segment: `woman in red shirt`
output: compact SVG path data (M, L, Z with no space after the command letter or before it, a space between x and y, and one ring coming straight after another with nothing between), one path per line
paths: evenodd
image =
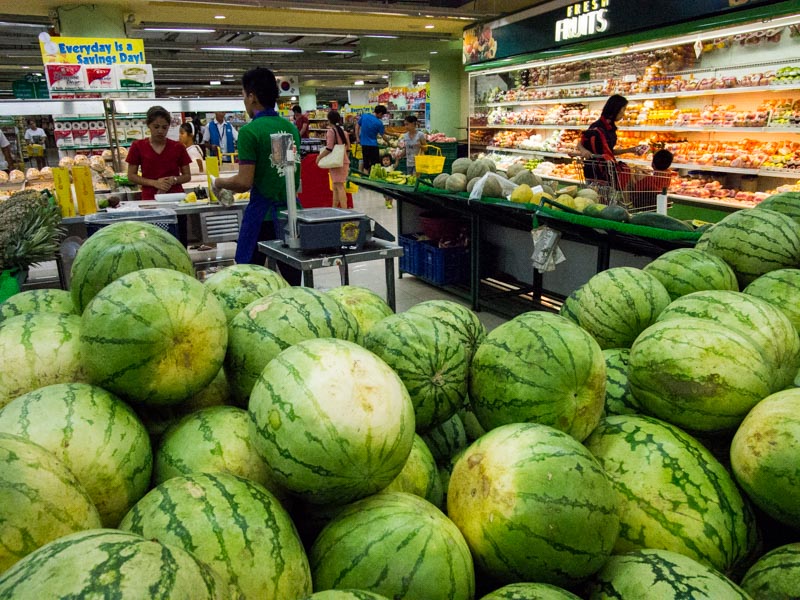
M130 147L127 157L128 169L127 176L129 181L142 187L142 200L153 200L156 193L183 193L182 183L190 181L190 168L191 160L185 148L181 143L166 138L170 125L170 113L161 106L153 106L147 112L146 123L150 130L150 138L135 141Z

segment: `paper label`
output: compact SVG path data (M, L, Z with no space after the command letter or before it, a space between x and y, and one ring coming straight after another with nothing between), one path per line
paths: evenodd
M69 173L68 169L62 168L53 168L52 170L54 181L54 189L57 200L61 210L62 217L70 217L75 216L76 212L72 198Z
M91 172L89 167L83 166L73 166L72 171L73 179L78 207L78 212L82 215L89 215L97 212Z

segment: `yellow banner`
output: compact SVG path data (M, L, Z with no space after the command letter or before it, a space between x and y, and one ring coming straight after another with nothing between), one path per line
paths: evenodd
M53 168L52 171L54 179L54 187L57 200L61 209L62 217L70 217L75 216L75 207L72 198L70 182L70 175L68 170L64 168Z
M93 186L92 176L89 167L83 166L73 166L72 171L73 181L75 189L75 193L78 206L78 213L85 216L97 212L97 208Z
M43 63L76 64L88 65L145 64L144 45L143 39L125 39L82 37L51 37L44 33L39 39Z

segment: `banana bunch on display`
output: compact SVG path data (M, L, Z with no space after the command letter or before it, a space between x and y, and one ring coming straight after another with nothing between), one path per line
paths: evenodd
M414 186L416 183L416 177L412 175L407 175L399 171L388 171L383 167L379 165L373 165L370 170L369 178L382 180L397 185L403 185Z

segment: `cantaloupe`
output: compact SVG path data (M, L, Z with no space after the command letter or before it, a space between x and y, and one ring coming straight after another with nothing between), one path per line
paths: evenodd
M466 175L467 171L469 167L473 161L469 158L464 157L460 158L457 158L453 163L450 171L454 174L459 173Z
M476 177L469 180L466 189L467 192L471 194L475 185L479 181L480 177Z
M499 198L504 198L501 182L494 178L489 178L484 184L483 190L482 197Z
M437 175L433 182L433 187L440 189L445 189L447 180L451 176L446 173L442 173Z
M448 177L445 184L445 189L452 192L462 192L466 190L467 180L465 175L460 173L454 173Z
M506 174L509 179L513 179L517 174L525 169L524 164L516 163L509 166L506 170Z
M468 167L466 174L467 179L470 180L477 177L481 177L489 171L489 168L482 159L474 162Z

